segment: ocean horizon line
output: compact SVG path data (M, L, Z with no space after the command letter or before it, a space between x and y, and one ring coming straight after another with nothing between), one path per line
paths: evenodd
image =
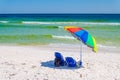
M59 14L57 15L61 14L60 15L64 14L62 15L66 14L70 15L68 14L73 15L84 15L84 14L88 15L88 14L92 15L96 15L96 14L100 15L104 14L102 15L112 15L110 14L115 15L120 15L120 13L0 13L0 15L4 15L7 14L5 15L9 14L13 14L11 15L18 14L22 14L20 15L24 14L22 15L26 14L30 15L28 14L32 14L35 15L33 14L38 15L40 14L41 16L43 14L44 15L45 14L50 14L52 15L57 14L55 15Z

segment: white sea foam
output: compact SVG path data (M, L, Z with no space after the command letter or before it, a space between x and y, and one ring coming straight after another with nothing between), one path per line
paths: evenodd
M58 26L58 28L62 28L63 30L64 26Z
M52 24L52 22L45 22L33 21L24 21L21 23L26 24Z
M8 23L8 21L0 21L0 23Z
M72 24L77 22L46 22L34 21L22 21L23 24Z
M59 24L57 25L62 24L66 24L70 25L81 24L94 25L120 25L120 23L118 22L47 22L33 21L22 21L23 24ZM1 22L5 22L7 21L3 21Z
M51 37L56 38L67 39L76 39L74 37L66 36L58 36L54 35Z
M78 25L82 24L91 25L114 25L119 26L120 24L120 22L50 22L36 21L22 21L22 24L32 24L36 25L43 24L48 24L61 25ZM8 23L10 21L0 21L0 23ZM59 28L62 28L60 25Z
M108 48L106 49L111 48L119 48L116 46L110 45L112 46L108 45L97 44L97 46L105 49Z
M120 23L114 22L108 23L110 22L80 22L81 24L85 24L98 25L120 25Z

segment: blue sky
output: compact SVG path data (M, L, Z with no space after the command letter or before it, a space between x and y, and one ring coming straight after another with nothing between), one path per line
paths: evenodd
M0 0L0 13L120 13L120 0Z

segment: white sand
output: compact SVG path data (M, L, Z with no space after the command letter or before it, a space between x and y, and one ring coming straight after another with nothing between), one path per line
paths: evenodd
M59 45L39 46L9 46L1 45L0 48L0 80L120 80L120 52L119 48L103 48L99 47L99 50L97 54L92 52L88 47L83 47L83 68L81 68L75 69L64 66L65 67L54 67L53 63L54 57L54 52L57 51L61 52L64 56L64 57L69 56L71 56L78 61L79 57L79 50L78 46L67 46Z

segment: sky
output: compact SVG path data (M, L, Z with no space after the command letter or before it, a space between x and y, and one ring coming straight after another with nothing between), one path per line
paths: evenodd
M120 12L120 0L0 0L0 11L1 15L3 13L115 13L119 14Z

